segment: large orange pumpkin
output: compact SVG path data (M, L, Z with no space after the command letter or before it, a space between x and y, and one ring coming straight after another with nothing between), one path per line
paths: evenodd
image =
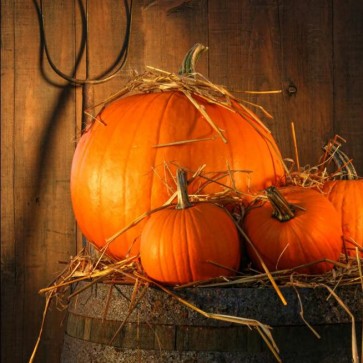
M178 170L177 176L178 184L178 201L177 205L154 213L145 224L141 235L140 256L142 265L148 276L160 282L173 285L178 284L184 284L200 280L204 280L221 276L229 276L234 275L239 266L241 252L238 231L232 219L223 208L210 203L190 203L186 188L186 176L184 170Z
M325 259L337 261L340 256L342 245L342 231L339 216L333 205L320 193L314 190L296 186L291 186L279 189L270 186L267 190L268 201L258 207L251 208L244 218L244 230L265 264L271 271L295 268L302 265L308 265L297 272L311 274L327 272L335 266L329 262L313 263L320 260ZM248 253L252 261L258 269L262 270L260 259L248 242L246 245Z
M192 97L222 131L226 141L222 140L201 113L184 93L177 90L132 95L114 101L106 106L99 114L96 121L81 137L76 148L73 160L71 174L71 194L74 213L81 230L88 240L98 248L105 246L106 240L132 222L144 213L165 203L175 190L175 182L172 177L177 165L193 172L205 164L204 175L211 176L215 173L228 170L238 170L233 175L233 183L230 177L219 179L217 183L212 183L202 192L218 192L224 190L223 183L245 192L256 192L272 184L278 184L284 176L284 169L282 159L276 143L271 135L251 112L232 100L233 110L194 95ZM144 221L115 238L107 247L107 254L116 258L122 258L130 253L134 254L139 251L139 239ZM189 191L193 194L199 186L195 184Z

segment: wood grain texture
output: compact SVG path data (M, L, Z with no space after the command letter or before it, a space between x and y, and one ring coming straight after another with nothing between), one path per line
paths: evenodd
M5 328L12 333L6 336L8 349L2 357L5 362L23 362L29 359L36 340L44 305L44 298L38 295L38 290L49 282L61 268L58 260L67 260L74 252L74 220L71 209L69 194L69 166L74 148L74 92L72 88L59 88L49 70L41 65L39 26L36 10L32 2L16 2L8 16L14 23L12 51L15 56L7 61L10 68L7 74L14 79L14 91L8 102L13 104L13 113L8 121L15 133L7 135L6 143L10 143L13 169L5 186L14 196L13 217L8 230L14 229L12 257L14 269L13 284L3 287L16 292L12 302L5 306L4 313L12 323ZM61 19L56 16L59 12L73 11L73 3L58 3L46 11L55 28L47 30L49 37L52 38L50 50L60 52L53 58L59 66L66 67L74 57L73 42L69 42L69 35L73 33L72 24L67 18ZM60 350L59 344L54 346L54 341L62 341L61 316L54 309L49 315L47 323L50 328L45 331L39 356L39 361L56 361ZM10 3L5 5L10 9Z
M85 289L87 282L82 282L73 287L79 294L71 300L67 324L64 349L62 353L62 362L116 362L125 360L130 363L139 362L241 362L268 363L276 361L256 330L246 326L209 319L197 312L185 306L159 289L150 288L145 291L135 291L132 285L112 285L99 283ZM263 322L272 328L271 333L280 351L280 356L283 362L351 362L351 328L349 315L337 312L343 311L333 299L327 299L329 292L324 288L299 288L299 296L293 287L283 288L288 305L283 309L273 288L255 289L242 287L230 289L220 287L206 288L200 289L188 288L175 291L175 293L203 311L251 318ZM358 332L360 328L362 294L359 294L359 286L353 287L341 286L335 291L345 302L356 319ZM301 304L304 308L304 317L321 335L320 341L308 330L299 313ZM130 310L130 303L133 298L139 303Z
M247 104L263 121L271 131L282 151L284 157L290 155L291 147L291 140L288 125L288 121L285 115L283 93L272 94L247 94L243 91L267 91L284 90L281 55L281 32L279 20L279 9L277 1L266 0L268 1L209 1L209 44L210 48L209 61L210 79L214 82L225 86L241 99L262 107L272 115L272 119L267 117L258 107Z
M337 133L348 141L343 149L352 157L359 174L363 176L363 66L363 5L362 1L318 0L295 1L291 0L194 0L188 1L134 0L133 17L129 56L122 72L113 81L93 87L92 95L94 104L100 102L119 90L134 72L142 73L148 65L176 73L186 52L197 41L210 47L199 60L197 70L214 82L225 86L241 98L264 107L274 118L269 120L258 108L253 108L271 130L281 148L284 157L294 157L290 123L294 120L301 165L314 164L319 160L322 145ZM81 248L80 235L73 216L69 193L69 176L72 157L81 126L82 110L82 90L68 85L52 71L42 54L36 1L22 0L15 1L5 0L1 3L1 264L2 313L1 356L2 362L20 363L28 360L35 343L45 300L37 291L48 284L63 267L58 261L66 261ZM56 65L67 74L85 78L85 57L75 67L82 36L82 18L77 0L67 1L44 1L45 23L50 52ZM114 0L89 1L90 43L90 77L98 76L112 66L120 50L125 24L122 2ZM36 362L58 362L63 338L62 315L53 308L48 317ZM266 91L281 89L281 94L252 95L236 92L248 90Z
M323 0L299 2L297 7L295 1L282 1L280 8L281 48L282 81L286 92L290 86L297 88L295 93L285 92L284 99L283 116L287 125L293 120L295 127L301 165L316 165L322 153L322 147L330 137L334 136L333 121L333 54L332 43L333 35L331 31L332 27L332 10L330 1ZM292 150L290 150L289 157L293 156Z
M75 225L71 209L69 190L69 168L75 144L74 105L74 87L65 87L65 82L56 77L46 62L40 65L40 42L38 21L33 3L27 6L19 4L16 15L17 19L26 19L27 26L18 26L16 35L17 43L17 56L15 65L18 89L16 93L16 108L15 123L18 127L16 143L17 163L16 189L20 191L18 211L23 229L18 237L19 249L22 253L18 263L20 268L23 287L24 314L22 318L23 326L23 361L29 358L36 340L38 330L40 326L40 319L44 306L44 298L38 294L40 288L47 285L63 267L58 261L66 260L75 253L74 236ZM62 71L68 73L73 71L74 54L73 31L74 33L72 16L74 11L74 2L58 2L50 7L48 2L44 8L45 20L45 29L50 52L55 63ZM52 344L54 340L61 341L62 335L61 321L63 316L53 309L49 313L46 327L37 357L37 361L55 361L59 355L59 347ZM32 77L27 76L32 73Z
M351 1L333 1L333 23L334 71L334 132L347 140L342 149L352 158L358 174L363 177L363 65L363 1L349 0Z
M155 1L152 6L143 6L141 14L142 18L142 29L144 41L144 66L150 66L177 73L180 67L185 54L197 42L207 45L208 41L208 24L207 19L208 1L204 0L195 0L187 2L184 6L175 8L169 2L165 1ZM204 55L198 63L197 71L203 74L207 75L207 63L208 55Z
M17 344L21 343L21 339L17 339L17 328L15 322L15 318L17 313L15 303L17 293L16 289L15 230L15 212L14 208L15 202L14 177L14 135L15 131L14 118L14 96L15 88L14 65L15 42L14 37L14 2L10 0L1 2L1 111L1 307L1 330L6 329L7 334L1 334L1 362L10 360L6 360L13 355L16 361L19 361L19 355L13 351L13 343Z

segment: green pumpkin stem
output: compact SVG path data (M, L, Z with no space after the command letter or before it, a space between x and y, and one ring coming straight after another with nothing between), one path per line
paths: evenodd
M353 164L351 159L340 149L340 144L337 146L330 142L324 147L329 156L331 156L335 164L338 169L338 171L342 173L339 179L348 180L354 180L358 179L358 175Z
M287 202L287 201L278 190L276 187L272 186L266 189L266 194L273 208L273 211L272 216L277 219L281 222L288 221L295 217L295 210L292 205Z
M184 209L188 208L192 206L192 204L189 199L189 196L187 190L187 183L186 172L182 169L178 169L177 172L177 202L176 209Z
M203 44L197 43L187 52L185 56L180 69L179 71L179 75L193 77L195 76L195 67L201 53L209 49L205 46Z

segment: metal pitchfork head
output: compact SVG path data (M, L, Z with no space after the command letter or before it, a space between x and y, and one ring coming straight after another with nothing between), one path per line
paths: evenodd
M60 70L55 64L52 59L49 51L46 34L45 33L44 21L43 0L40 0L39 4L35 3L39 15L43 49L49 64L53 71L64 80L73 85L82 86L82 132L86 127L86 126L93 118L93 116L87 112L93 104L91 86L106 82L114 78L121 71L125 64L127 59L131 29L132 15L132 6L133 0L123 0L125 12L125 18L126 28L123 37L123 44L119 54L112 66L103 72L100 76L93 78L89 78L89 66L88 25L88 12L89 8L88 3L89 0L85 0L85 9L82 0L78 0L83 24L82 31L82 40L79 53L76 60L75 71L85 49L86 74L84 79L77 78L72 75L68 75Z

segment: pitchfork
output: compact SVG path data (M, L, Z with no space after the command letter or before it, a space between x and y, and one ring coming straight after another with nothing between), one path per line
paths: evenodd
M93 95L91 87L108 81L117 76L124 66L127 60L130 36L132 15L132 4L133 0L123 0L123 6L125 10L125 22L126 26L121 50L113 65L99 76L94 78L90 78L89 71L90 58L89 51L89 28L88 24L89 12L89 0L78 0L82 22L82 36L80 49L74 68L74 74L85 51L85 79L76 78L72 75L68 75L59 69L52 60L48 47L47 38L45 32L44 20L43 1L40 0L39 5L35 0L35 4L38 10L42 40L43 51L49 64L54 72L69 84L82 87L82 120L81 131L83 132L88 124L92 121L94 117L90 111L93 105ZM82 246L86 247L88 244L84 236L82 236Z
M81 59L85 49L85 79L76 78L72 75L68 75L59 69L52 60L48 47L47 38L45 33L44 20L43 1L41 0L39 4L36 4L40 17L40 25L44 51L49 64L55 73L70 84L77 86L82 86L82 131L92 115L88 113L93 103L91 89L92 85L100 84L110 80L117 76L124 66L127 60L130 36L132 15L132 4L133 0L123 0L125 12L125 17L126 27L122 47L118 56L113 65L99 76L94 78L89 77L90 62L89 47L89 28L88 24L89 12L89 0L85 0L85 9L82 0L78 0L83 24L82 31L82 41L79 53L77 57L78 61ZM75 69L78 68L76 64Z

